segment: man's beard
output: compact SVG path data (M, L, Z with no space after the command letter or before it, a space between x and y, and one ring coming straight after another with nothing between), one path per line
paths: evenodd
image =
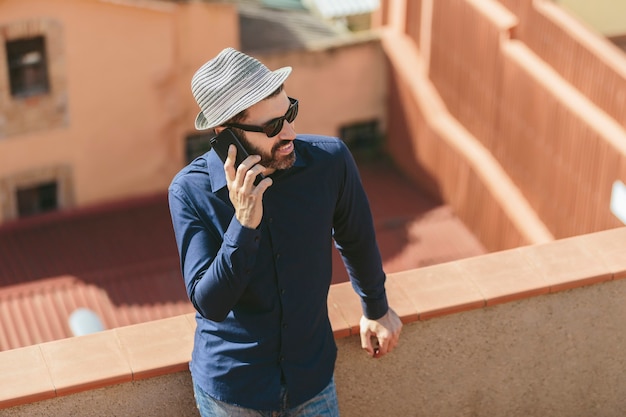
M273 146L269 154L264 152L250 143L244 136L239 138L242 143L249 153L261 156L261 160L259 164L266 168L269 168L277 170L284 170L292 167L295 162L295 149L288 155L277 157L276 155L278 148L288 143L294 141L288 140L282 140Z

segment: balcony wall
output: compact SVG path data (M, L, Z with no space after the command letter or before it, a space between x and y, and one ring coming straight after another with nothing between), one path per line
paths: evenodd
M378 360L370 359L360 348L357 328L360 315L360 303L347 282L330 287L329 314L339 348L336 376L341 413L345 417L391 415L457 417L550 415L556 417L578 415L621 416L626 406L626 385L622 383L626 367L626 329L623 325L626 289L626 227L519 248L390 275L387 282L390 301L405 323L400 346L390 355ZM187 365L190 355L194 322L192 314L8 351L0 353L0 416L22 417L79 415L196 416Z

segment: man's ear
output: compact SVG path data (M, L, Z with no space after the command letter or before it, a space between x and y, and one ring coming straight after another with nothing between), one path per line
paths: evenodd
M225 128L226 127L220 126L216 127L215 126L214 131L215 135L217 135L221 133Z

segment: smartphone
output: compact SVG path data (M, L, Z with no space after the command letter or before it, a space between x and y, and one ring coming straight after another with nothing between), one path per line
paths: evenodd
M211 145L222 161L225 162L228 155L228 149L231 144L235 145L237 149L236 159L234 165L235 169L250 155L230 128L225 128L216 136L210 140ZM253 183L256 185L264 178L263 174L259 174Z

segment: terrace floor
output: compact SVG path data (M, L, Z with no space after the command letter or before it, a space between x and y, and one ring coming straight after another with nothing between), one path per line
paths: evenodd
M0 226L0 351L72 336L68 323L71 313L81 307L89 308L98 314L105 329L119 327L192 312L192 308L186 297L179 270L177 250L174 243L166 196L161 194L143 198L39 216ZM448 206L436 202L425 195L387 162L359 162L363 183L370 200L380 249L386 273L391 273L473 256L485 253L485 249L459 220ZM348 277L336 251L332 282L337 283L346 281Z

